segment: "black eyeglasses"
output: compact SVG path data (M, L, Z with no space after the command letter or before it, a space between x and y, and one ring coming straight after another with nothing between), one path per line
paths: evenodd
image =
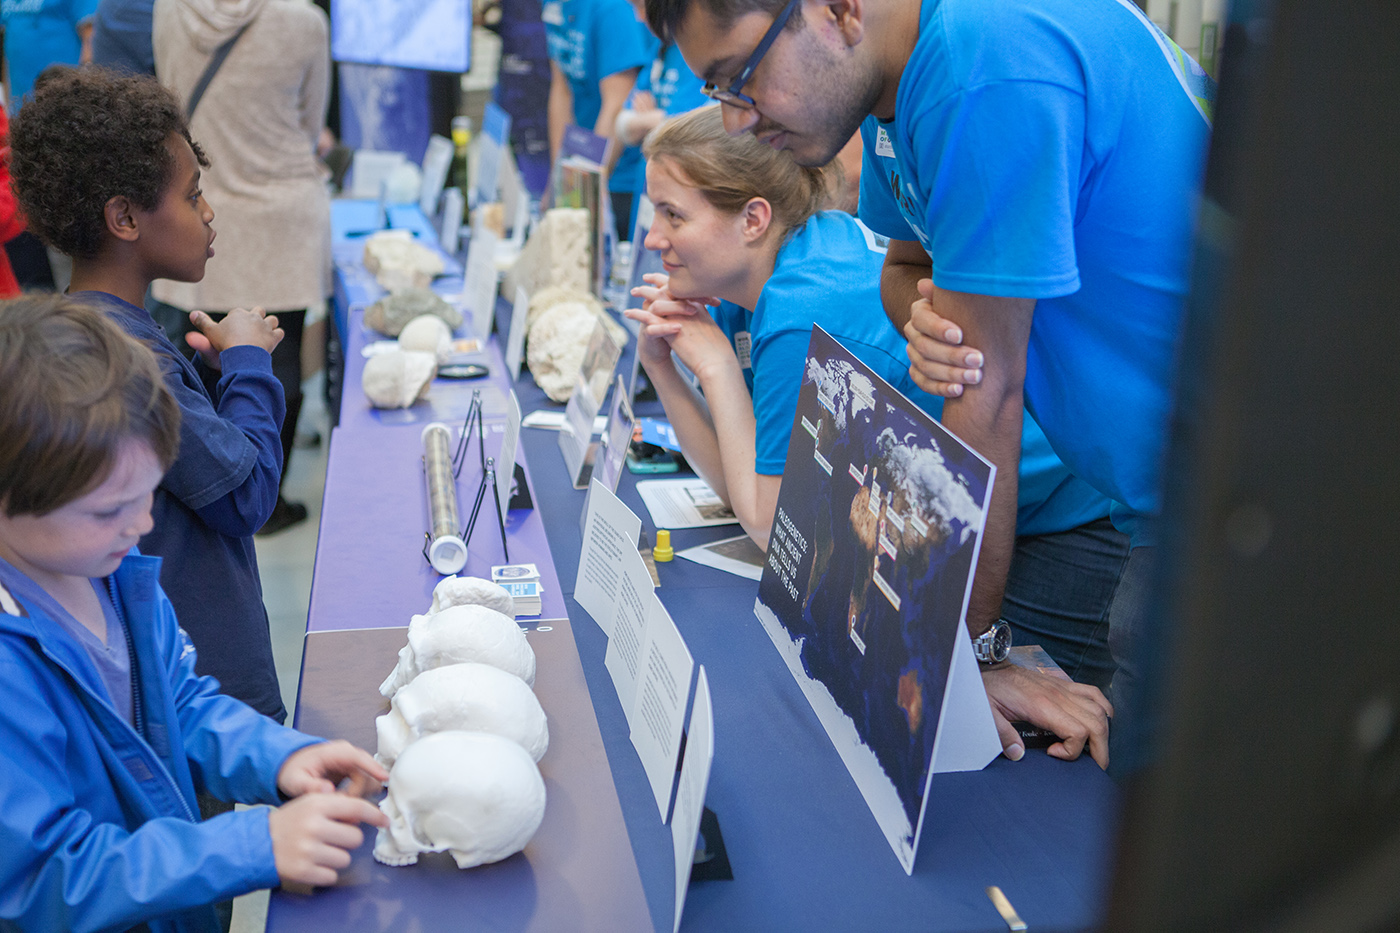
M711 82L705 82L701 91L707 96L723 104L745 109L752 109L756 102L750 97L739 92L751 76L801 0L789 0L765 33L753 53L727 89L721 89Z

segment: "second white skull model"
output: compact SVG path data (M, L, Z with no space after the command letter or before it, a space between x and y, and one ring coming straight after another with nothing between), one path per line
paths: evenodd
M443 579L434 588L432 602L427 614L432 614L457 605L483 605L512 618L516 615L513 597L506 589L497 584L483 578L469 576L463 577L453 575Z
M489 665L477 663L451 664L424 672L394 695L390 712L377 718L378 760L386 767L391 767L410 743L428 735L450 730L489 732L517 741L537 763L547 750L549 736L546 716L533 692L520 678Z
M511 618L484 606L465 605L451 607L430 615L414 615L410 621L407 643L400 652L397 666L380 686L381 694L391 699L397 690L411 682L421 672L456 663L475 662L490 664L517 676L530 685L534 684L536 662L534 654L519 626Z
M545 784L533 760L515 741L487 733L446 731L420 739L405 749L391 771L387 795L379 807L390 818L390 827L380 830L374 849L375 859L390 866L415 864L421 852L449 851L460 869L498 861L524 849L539 827L545 810Z

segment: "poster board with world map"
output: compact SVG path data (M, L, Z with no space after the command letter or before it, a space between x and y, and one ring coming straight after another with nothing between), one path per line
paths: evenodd
M966 629L965 615L996 468L933 420L819 327L814 326L755 612L815 711L906 872L912 872L931 774L937 771L980 769L1001 751Z

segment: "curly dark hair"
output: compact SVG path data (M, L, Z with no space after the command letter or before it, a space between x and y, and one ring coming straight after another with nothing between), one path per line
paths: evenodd
M104 207L112 197L127 196L140 210L155 210L174 170L174 160L165 142L174 133L188 141L200 166L210 165L201 148L192 140L182 108L171 92L150 77L129 75L97 67L71 68L47 68L10 126L12 186L30 227L45 243L70 256L90 259L99 253L106 230Z

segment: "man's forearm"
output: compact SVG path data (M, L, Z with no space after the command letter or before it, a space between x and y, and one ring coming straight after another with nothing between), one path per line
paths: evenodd
M917 243L901 241L891 241L881 275L881 294L885 312L897 331L901 333L910 319L910 310L913 303L921 298L917 288L918 281L932 277L932 269L928 256Z
M968 407L961 398L946 400L942 421L946 427L996 465L997 469L967 615L968 632L974 637L989 629L998 619L1015 543L1021 427L1023 407L1019 391L1008 395L997 406Z

